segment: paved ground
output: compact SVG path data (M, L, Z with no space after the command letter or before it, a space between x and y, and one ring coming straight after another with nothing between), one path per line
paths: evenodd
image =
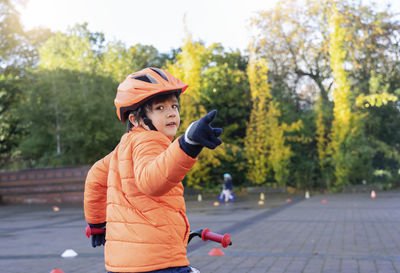
M225 256L209 256L208 252L218 245L210 242L202 242L196 238L189 244L189 258L193 266L204 272L270 272L361 272L400 272L400 192L378 193L376 199L371 199L368 194L313 195L309 200L300 199L285 203L286 197L270 198L268 195L264 206L257 206L258 196L243 198L240 202L214 207L212 201L204 201L200 203L193 201L188 202L188 215L193 229L208 227L213 231L231 234L234 245L224 250ZM60 268L66 273L80 273L105 272L103 262L102 248L92 249L82 230L85 225L81 206L61 206L58 212L53 211L52 206L0 206L0 272L9 273L47 273L56 268ZM61 253L66 249L74 249L79 255L74 258L61 258Z

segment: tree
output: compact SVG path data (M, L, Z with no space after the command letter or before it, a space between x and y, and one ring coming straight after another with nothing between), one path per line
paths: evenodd
M400 94L400 88L393 93L389 93L390 84L384 82L385 75L376 75L376 72L373 72L369 83L370 95L366 95L362 94L357 97L355 101L355 107L360 114L364 117L363 121L364 131L368 138L368 143L372 150L367 164L363 166L370 166L369 168L364 168L365 180L373 183L381 180L375 177L375 172L386 172L391 179L387 181L387 185L395 185L398 180L398 173L400 157L397 141L400 132L398 129L400 124L398 123L400 114L398 110L398 97ZM365 169L370 170L367 174Z
M330 44L329 48L331 65L334 79L336 85L333 92L334 112L334 118L332 126L332 140L331 144L333 164L335 168L335 178L336 176L335 186L342 187L350 184L349 178L355 156L351 153L352 148L351 144L354 144L354 138L360 134L358 124L355 115L351 112L350 89L350 85L346 71L344 69L344 64L346 53L343 47L343 41L346 35L346 29L341 26L342 19L336 7L334 7L331 19L331 23L333 30L330 37Z
M226 52L221 44L213 44L207 50L207 65L203 68L202 83L201 104L207 109L218 109L218 115L214 123L216 126L225 128L222 137L225 143L230 143L242 146L244 142L246 127L246 123L249 119L251 107L250 90L246 72L247 62L247 58L241 55L240 51L230 52Z
M102 33L91 33L84 24L71 29L66 34L59 32L49 39L39 50L40 61L38 66L26 76L22 99L19 108L24 127L27 134L19 144L21 156L29 167L66 165L84 164L91 163L111 150L117 142L123 130L116 117L113 102L117 82L111 78L96 74L100 61L104 40Z
M29 87L24 88L23 95L24 99L20 105L20 112L24 122L23 126L28 133L19 144L19 148L26 167L37 167L86 164L92 163L112 150L117 143L123 131L123 127L119 123L115 115L115 110L112 103L115 93L113 89L117 83L112 79L93 74L84 73L76 70L57 70L57 74L50 70L38 70L30 75ZM87 85L82 85L76 79L80 77L91 78L91 83Z
M30 68L36 64L37 58L37 48L51 35L49 30L41 29L26 31L23 29L18 12L14 6L17 1L1 0L0 3L0 149L1 153L0 160L0 169L9 166L15 156L13 149L18 146L18 143L24 133L21 127L19 126L22 121L19 116L19 114L15 109L18 102L21 98L21 92L23 77Z
M99 72L106 76L111 76L119 82L123 81L128 75L136 71L138 71L146 67L160 67L164 66L169 57L164 54L160 54L156 48L152 46L137 44L128 48L122 42L119 41L115 42L111 42L107 44L101 58L101 66Z
M222 135L224 153L218 153L218 158L221 163L220 168L212 168L210 171L211 180L215 182L220 181L224 173L229 172L234 178L236 187L246 181L245 175L246 171L246 160L244 150L244 142L246 131L247 121L249 120L251 105L250 90L246 72L247 62L247 58L238 51L232 51L228 52L219 44L214 44L207 48L207 61L202 70L202 89L200 102L207 110L218 109L218 114L213 123L213 126L223 128L224 131Z
M271 96L268 83L268 68L264 60L262 59L258 61L250 60L248 67L248 75L252 98L252 108L249 123L247 127L245 143L245 150L248 167L247 178L250 181L255 184L261 184L266 182L268 174L271 168L268 162L268 146L265 138L268 133L267 114L267 101L271 99Z
M163 63L166 59L165 55L160 55L154 47L138 45L128 48L119 42L105 44L104 34L99 32L91 32L86 23L72 27L65 33L57 32L44 42L39 32L29 32L31 44L41 47L36 51L38 58L33 58L38 62L25 71L23 77L17 81L17 88L11 89L9 80L4 86L0 81L0 87L6 86L11 90L21 90L18 98L7 93L1 92L1 98L6 104L14 103L7 115L3 115L0 124L1 128L8 128L10 132L0 129L1 135L5 137L15 132L23 132L23 136L18 138L8 144L1 143L3 151L7 145L8 159L14 154L13 162L6 167L30 167L85 164L90 164L113 149L124 130L116 116L113 101L118 83L135 70L143 69L137 65L149 66ZM14 130L9 124L2 126L7 122L12 122L8 117L25 122L15 122L18 130Z
M10 0L1 0L0 3L0 69L2 73L10 73L10 70L14 70L19 66L19 62L24 61L23 59L16 57L24 51L25 34L20 20L18 11L14 7Z
M300 121L289 126L285 123L280 122L281 113L278 107L278 103L274 102L268 81L268 68L265 59L260 58L255 60L250 60L248 68L248 74L252 97L253 106L246 136L245 146L246 156L248 160L248 171L247 178L255 184L262 184L267 182L269 172L273 170L273 176L276 182L280 186L286 186L288 174L288 166L292 155L290 147L285 144L286 140L285 133L287 131L299 130L303 124Z
M400 83L398 80L399 74L398 64L400 60L400 24L389 5L382 10L377 8L374 4L364 5L346 1L337 6L342 15L343 24L347 30L347 36L345 41L344 41L347 53L347 62L351 65L351 69L348 70L349 76L358 88L358 95L362 93L366 95L372 92L370 79L379 76L383 85L388 85L387 91L391 93L400 87Z
M13 156L12 152L13 148L17 146L22 135L22 131L19 124L22 121L14 110L14 108L18 101L21 92L20 88L20 84L18 84L18 79L10 75L6 76L1 74L0 79L0 168L2 168L9 165Z
M358 126L351 128L359 132L353 136L361 145L356 145L357 150L353 150L353 164L348 171L350 183L360 183L367 175L366 170L374 168L371 159L374 149L383 146L372 144L376 141L383 143L365 131L365 120L369 121L376 120L371 115L377 112L362 110L354 103L360 95L364 94L363 100L373 94L369 83L374 71L382 75L382 86L389 85L387 93L393 95L400 84L398 80L399 46L399 25L388 8L379 12L371 5L364 5L360 2L327 0L321 1L310 0L306 1L279 1L274 9L261 12L252 20L258 34L255 38L255 46L259 55L267 59L269 66L269 78L274 99L280 102L282 117L285 121L292 120L296 113L304 121L310 117L309 111L315 110L314 119L316 124L306 128L316 130L305 134L311 136L313 145L297 145L295 162L302 162L297 156L318 152L319 168L312 168L316 173L312 177L317 180L324 179L328 187L334 180L332 169L332 155L329 151L332 133L333 110L332 91L334 77L331 63L330 48L332 27L328 22L335 4L341 15L341 26L347 30L341 46L346 53L344 64L349 91L348 106L355 118L352 122ZM292 164L291 173L297 173L296 166ZM304 159L309 160L311 166L314 159L310 157ZM350 142L347 147L355 147ZM365 171L360 171L363 164ZM397 115L396 111L391 115Z
M318 155L320 171L322 177L324 181L322 186L325 188L331 188L332 183L334 179L334 175L330 158L331 152L330 154L329 148L330 140L329 135L331 131L332 117L331 109L323 102L321 97L315 102L315 112L316 120L315 118L316 126L315 135Z
M69 29L67 33L57 32L54 36L47 40L45 44L40 48L39 53L40 61L38 66L42 69L50 70L65 69L76 70L84 72L95 72L100 60L97 57L101 54L104 44L104 35L101 33L94 33L90 32L87 26L87 22L81 25L78 24Z
M259 54L266 58L269 64L269 69L271 76L271 82L276 82L286 88L281 92L286 92L286 96L296 98L300 104L298 92L303 92L302 88L307 81L311 80L318 88L322 98L325 102L329 100L328 94L331 87L331 81L327 81L330 75L330 69L328 59L328 41L327 39L329 31L328 26L328 15L332 6L331 1L323 1L309 0L305 3L294 0L287 1L278 1L273 10L259 12L259 16L252 19L252 26L258 29L259 34L255 39L254 47L258 49Z
M369 85L363 88L366 84L361 81L358 87L352 86L350 80L349 72L345 71L345 61L350 56L354 56L354 51L351 50L352 46L345 46L346 41L351 38L351 44L356 43L355 47L359 48L359 43L363 44L363 51L368 53L369 49L363 38L360 39L360 35L355 35L356 32L351 28L346 27L352 25L346 19L346 12L340 12L335 5L331 19L331 23L333 30L330 37L330 61L334 78L336 84L333 95L334 105L334 120L332 126L332 162L335 168L335 174L336 178L335 185L341 187L349 184L359 183L367 177L371 177L372 158L375 152L373 152L375 139L367 140L365 133L366 112L361 112L356 106L367 102L368 105L380 106L390 101L397 101L397 96L387 93L388 87L384 90L377 91L374 85L378 85L377 81L374 76L375 72L368 72ZM353 61L350 71L354 72L359 64L357 61ZM367 57L363 65L368 67L371 63L371 58ZM352 15L351 17L356 17L357 12L350 8L346 7ZM379 28L379 24L373 21L370 26L375 26ZM367 21L370 17L368 12L365 18ZM367 90L370 95L364 96ZM375 71L379 71L379 67L375 67ZM381 62L374 63L379 66ZM376 46L379 53L379 45ZM383 63L387 62L384 57ZM366 166L371 166L370 168L365 168ZM386 64L390 65L391 61ZM350 29L350 34L347 34Z
M328 1L309 1L303 2L293 0L289 1L279 1L272 10L259 12L258 16L252 19L252 26L257 29L258 34L255 38L254 46L260 56L266 59L269 65L269 78L273 97L275 101L280 102L281 119L289 123L294 122L300 117L308 125L304 129L316 129L322 137L317 138L317 142L322 141L317 145L323 150L327 150L327 137L329 133L332 108L332 104L329 99L332 81L330 75L328 44L328 15L332 4ZM318 168L310 167L316 165L313 155L318 152L314 140L316 132L302 131L290 137L298 141L291 141L291 145L296 145L296 154L292 159L290 172L294 177L312 177L317 180L317 173L313 175L305 174L311 170L317 172ZM308 120L314 121L322 119L316 119L308 113L313 110L316 97L319 97L320 105L319 109L324 109L324 123L318 122L317 126L313 126ZM302 183L307 185L314 184L306 179Z
M237 52L232 53L224 52L224 48L217 44L211 45L208 49L199 42L193 42L190 34L187 35L180 52L177 56L177 61L168 65L167 70L182 80L190 86L180 97L180 111L182 121L178 135L183 134L191 122L199 118L212 109L220 110L212 125L223 127L225 131L222 136L224 143L215 150L203 149L199 157L199 161L186 177L186 182L188 186L199 188L208 188L215 187L215 183L220 180L224 172L231 172L239 183L244 180L241 172L244 168L245 163L242 146L242 139L245 128L245 121L249 114L249 94L245 71L246 60Z
M190 123L200 118L207 113L205 108L200 104L201 98L201 90L202 83L201 76L202 68L204 64L206 53L206 49L201 43L192 41L191 35L188 32L183 45L181 48L181 52L177 57L177 62L173 64L169 64L167 69L170 73L179 78L184 82L190 86L180 97L180 105L181 123L178 135L183 134ZM188 186L196 188L201 188L212 181L210 178L210 170L220 165L220 162L216 156L215 152L204 148L199 157L199 161L186 176L185 180ZM221 148L217 148L215 151L219 152Z

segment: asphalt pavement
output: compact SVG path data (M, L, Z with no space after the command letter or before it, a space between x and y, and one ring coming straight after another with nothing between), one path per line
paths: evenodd
M239 196L237 203L214 205L214 200L204 200L200 203L194 198L187 202L187 212L192 230L207 228L216 233L230 233L233 245L225 249L213 242L204 242L195 237L188 246L188 255L191 265L203 272L250 272L254 273L301 272L382 272L387 273L400 272L400 191L377 192L376 198L372 199L368 193L350 194L316 195L306 200L302 196L266 195L263 205L259 205L259 195ZM92 248L84 233L85 222L82 207L78 205L40 205L32 206L0 206L0 273L48 273L57 267L66 273L80 273L105 272L104 265L103 248ZM73 258L64 258L60 255L69 248L78 254ZM209 252L217 248L223 250L223 256L211 256Z

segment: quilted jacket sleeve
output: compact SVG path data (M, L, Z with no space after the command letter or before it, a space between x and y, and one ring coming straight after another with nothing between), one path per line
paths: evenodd
M106 222L107 189L107 180L110 160L112 152L105 157L94 164L89 171L86 180L85 184L84 199L84 212L87 223L96 224Z
M159 196L166 193L182 181L188 171L190 170L197 160L197 158L193 158L189 156L180 148L178 138L172 143L165 137L157 137L157 132L151 132L145 137L140 137L140 140L137 145L133 147L132 156L134 167L134 173L139 190L148 195L155 196Z

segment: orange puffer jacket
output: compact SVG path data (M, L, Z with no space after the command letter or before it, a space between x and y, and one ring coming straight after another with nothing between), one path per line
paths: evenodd
M186 255L186 246L190 230L183 195L184 190L181 181L197 160L188 156L180 147L177 139L173 142L160 132L143 130L143 128L134 128L130 133L124 134L115 150L105 157L94 164L88 173L85 185L84 202L84 209L86 221L93 224L107 222L106 231L105 258L106 270L113 272L142 272L177 266L185 266L189 264Z

